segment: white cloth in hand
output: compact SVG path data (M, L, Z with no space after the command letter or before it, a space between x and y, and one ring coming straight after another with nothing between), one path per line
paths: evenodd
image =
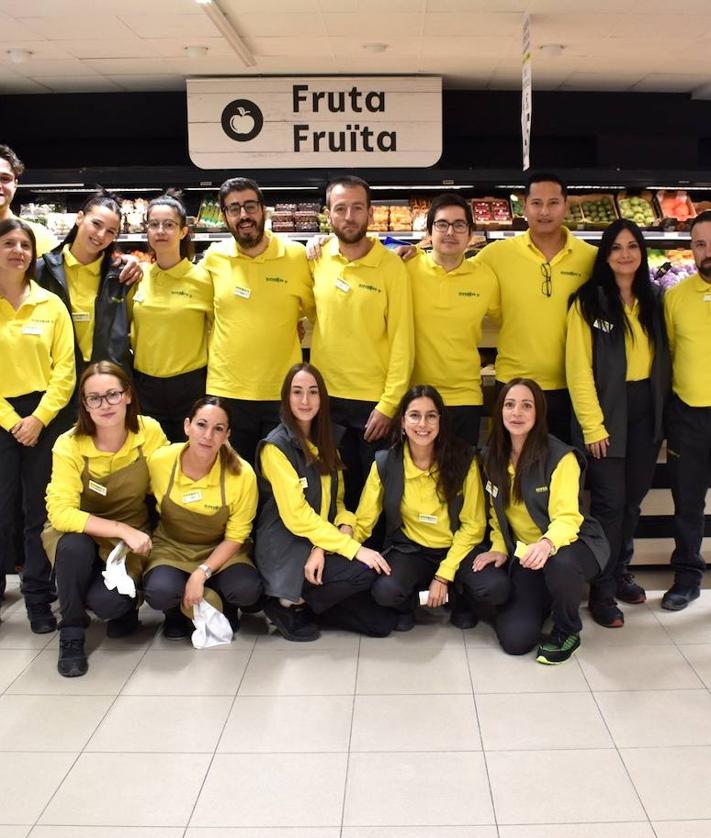
M231 643L233 636L232 627L224 614L203 599L198 604L193 606L193 621L195 628L191 638L193 647L197 649L202 649L217 645Z
M123 541L119 541L115 548L110 553L106 562L106 568L102 573L105 585L109 591L116 589L118 593L132 598L136 598L136 586L134 581L128 574L126 570L126 557L129 552L129 548Z

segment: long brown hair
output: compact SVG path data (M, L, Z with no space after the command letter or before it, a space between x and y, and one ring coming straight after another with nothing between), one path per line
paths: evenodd
M231 413L227 401L221 397L217 396L206 396L195 401L191 407L187 420L192 421L200 409L207 406L213 406L217 407L223 411L227 420L227 429L229 430L231 426ZM227 439L221 446L219 450L219 455L221 464L226 470L235 475L241 474L241 461L237 453L232 447Z
M84 403L84 388L87 380L94 375L110 375L119 380L121 387L132 401L126 405L125 428L136 434L139 430L138 417L140 413L140 407L136 391L131 380L125 371L118 365L110 361L100 361L91 363L87 366L80 378L78 386L79 408L78 417L75 427L76 435L94 436L96 432L96 426Z
M28 236L32 250L32 257L24 276L24 280L25 284L29 284L30 280L35 278L36 266L36 241L34 233L32 229L26 222L19 218L12 216L0 222L0 239L15 230L19 230L23 232Z
M497 487L501 495L505 507L512 498L516 502L522 502L521 485L522 478L534 472L545 464L548 453L548 432L546 418L546 401L542 390L536 382L527 378L515 378L503 386L497 398L491 420L491 432L484 460L484 465L487 478ZM508 394L512 388L519 385L527 387L532 392L536 413L534 425L527 436L517 462L513 484L511 484L508 471L511 455L511 437L503 422L503 407Z
M304 362L292 366L285 377L281 391L280 417L283 423L298 441L308 464L315 463L320 474L331 474L344 468L336 445L330 413L330 400L325 383L319 370L311 364ZM318 387L320 400L319 410L312 422L309 440L318 448L318 457L314 456L307 443L307 439L293 414L290 405L290 391L294 377L301 371L307 372L315 378Z
M458 438L452 431L451 421L442 398L437 389L429 385L413 385L402 398L392 424L392 444L408 444L407 440L402 440L402 422L411 402L418 398L428 397L433 403L439 415L439 430L434 442L434 457L437 468L437 494L443 502L451 502L461 490L475 455L474 448Z

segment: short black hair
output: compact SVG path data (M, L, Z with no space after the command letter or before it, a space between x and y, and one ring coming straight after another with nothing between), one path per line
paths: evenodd
M368 208L371 204L371 190L369 184L363 179L355 175L344 174L333 179L328 184L326 190L326 206L330 208L330 196L332 191L336 186L351 187L362 187L366 193L366 197Z
M694 218L691 222L690 228L690 234L692 234L695 226L701 223L711 222L711 210L705 210Z
M242 177L235 177L227 180L221 185L219 192L219 203L221 211L225 211L225 200L228 194L234 191L240 191L251 190L256 193L257 199L262 206L264 205L264 196L258 184L253 179Z
M567 184L556 174L549 172L534 172L527 179L524 189L525 198L529 196L531 187L533 184L543 182L550 182L559 184L563 198L567 198L568 190Z
M24 165L13 149L6 145L0 143L0 159L6 160L13 172L13 173L17 179L24 173L25 169Z
M470 232L474 229L474 223L472 211L470 203L464 199L461 195L453 193L443 193L434 198L428 211L426 223L428 233L432 234L433 225L438 211L443 208L450 207L458 207L464 210L466 220L468 224Z

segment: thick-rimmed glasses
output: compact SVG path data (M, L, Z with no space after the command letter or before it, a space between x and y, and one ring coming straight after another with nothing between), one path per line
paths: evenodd
M238 217L243 209L248 215L252 215L258 213L262 205L258 200L248 200L243 203L234 202L225 207L224 212L228 217Z
M455 220L454 222L449 222L443 219L440 219L433 222L432 228L442 233L448 233L450 226L455 233L463 233L469 231L469 225L467 221L462 219Z
M105 400L107 405L113 406L120 403L125 392L125 390L111 390L103 394L97 394L93 393L86 395L83 399L85 406L89 409L99 409Z
M552 270L549 262L543 262L540 267L543 278L541 289L542 294L550 298L552 294Z

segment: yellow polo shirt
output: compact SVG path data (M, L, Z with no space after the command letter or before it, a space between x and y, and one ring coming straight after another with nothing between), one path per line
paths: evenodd
M474 262L482 262L492 269L498 280L500 291L501 321L496 360L496 379L505 383L515 377L532 377L544 390L566 388L565 365L565 333L569 298L590 276L597 251L596 247L575 237L564 227L565 241L562 248L550 262L552 292L550 298L543 293L545 257L532 242L529 232L511 239L493 242L474 257Z
M211 246L201 264L211 274L214 291L214 324L209 342L207 386L207 393L231 398L257 401L279 400L282 383L289 368L303 359L297 329L298 320L305 315L313 317L313 284L303 245L270 234L267 250L252 259L240 252L234 239Z
M39 258L56 247L58 243L56 237L44 226L36 222L31 221L24 219L20 219L32 229L35 237L37 254L37 258Z
M66 308L59 297L39 286L32 279L28 295L16 311L6 299L0 297L0 426L8 432L21 419L7 399L35 392L44 393L33 415L46 427L71 398L76 382L73 328Z
M225 469L225 492L229 513L224 539L241 544L249 537L257 507L258 495L256 476L250 464L240 458L241 472L237 475ZM201 480L193 480L184 474L179 460L169 500L181 508L206 516L214 515L222 506L220 483L221 466L219 455L211 469ZM156 499L159 512L167 489L174 463L188 443L177 443L156 450L148 459L152 493Z
M452 581L461 562L468 553L483 540L486 527L486 516L480 475L477 462L473 460L463 485L463 503L460 515L460 527L452 534L447 503L441 499L437 491L437 468L422 470L415 465L410 454L409 447L406 443L403 447L404 457L404 490L400 508L405 536L414 542L428 548L449 548L437 571L437 575ZM383 509L384 490L376 463L373 462L356 513L357 524L354 537L363 542L371 533Z
M711 283L704 280L698 273L685 279L666 293L664 299L664 312L672 359L672 387L678 397L687 404L694 407L711 407Z
M333 524L328 519L331 495L331 475L321 475L321 510L317 513L307 502L304 493L304 488L297 473L283 452L270 442L261 449L260 464L263 476L270 483L277 507L285 527L296 536L306 538L311 544L327 552L339 554L351 560L363 545L337 528L343 523L355 527L355 516L346 510L344 504L344 484L342 471L338 471L337 504L337 513ZM318 449L309 442L312 452L317 455Z
M139 416L139 433L129 431L123 446L116 452L99 451L91 436L77 435L73 429L59 436L52 450L52 474L46 495L48 520L52 527L61 532L83 532L90 514L81 510L82 476L86 456L90 473L100 479L133 463L139 458L139 447L147 459L160 447L169 445L168 441L158 422L150 417Z
M609 436L604 424L604 419L597 395L593 373L593 342L591 328L582 315L577 300L568 313L566 345L566 378L576 416L581 426L585 443L597 442ZM654 348L639 320L639 304L636 299L631 307L623 307L632 332L625 329L624 338L626 358L626 381L638 381L650 378L654 354ZM596 328L607 328L607 324L599 323Z
M129 309L132 321L131 330L131 342L134 353L134 368L147 375L164 378L178 375L200 369L207 365L207 349L213 309L213 288L211 276L202 266L194 265L186 258L167 270L162 270L157 263L145 267L143 279L129 295Z
M68 244L62 248L64 269L71 306L71 314L77 341L84 360L89 362L92 354L95 320L95 304L99 289L101 265L104 257L103 252L98 259L91 263L85 265L79 262L72 253Z
M506 508L505 513L515 539L527 545L534 543L544 537L552 542L556 551L576 541L584 519L579 507L579 492L580 468L576 456L572 451L562 457L552 475L549 488L548 513L550 524L545 533L541 532L529 514L524 502L510 500ZM492 551L507 553L506 543L499 527L498 520L492 503L490 513ZM515 473L513 466L509 465L508 472L512 486ZM487 483L487 490L491 492L493 488Z
M369 252L364 257L350 262L340 254L338 240L334 237L323 246L321 257L312 263L316 312L311 354L312 363L321 371L331 396L374 402L378 411L389 417L393 416L402 397L409 385L414 359L414 337L411 290L407 271L400 258L375 239Z
M465 260L454 270L447 272L435 262L431 254L420 252L406 263L412 291L414 320L415 354L411 384L430 384L439 390L447 406L481 405L483 401L481 382L481 366L478 348L482 330L482 321L485 315L499 319L499 293L496 278L492 270L484 263Z

